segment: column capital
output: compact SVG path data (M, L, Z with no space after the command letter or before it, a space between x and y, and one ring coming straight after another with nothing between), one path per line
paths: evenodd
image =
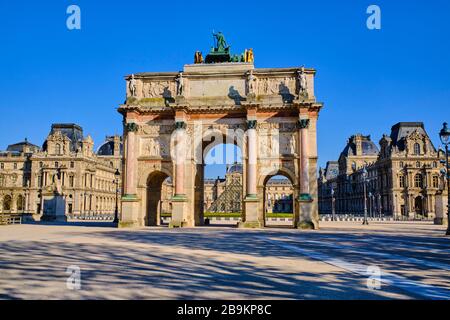
M257 120L247 120L247 130L252 129L256 129L257 125Z
M299 119L297 123L297 128L300 129L307 129L309 128L310 120L311 119Z
M184 121L176 121L175 124L175 128L176 130L181 129L186 129L187 127L187 123Z
M139 128L139 125L133 122L129 123L127 123L125 124L125 128L128 134L129 131L130 132L137 132Z
M312 196L308 193L300 193L299 198L298 196L298 201L301 202L312 202L313 200Z

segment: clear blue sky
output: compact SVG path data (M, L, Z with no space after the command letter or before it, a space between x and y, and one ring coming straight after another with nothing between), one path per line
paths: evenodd
M249 1L232 2L214 1L60 1L1 1L0 6L0 128L0 149L28 137L31 142L41 144L48 133L52 122L75 122L82 126L86 134L91 134L97 145L109 134L121 133L121 116L115 111L126 95L123 75L143 71L176 71L192 61L194 50L207 51L212 44L211 30L222 30L235 53L250 47L254 49L256 67L283 67L304 65L317 68L316 97L325 103L318 125L319 164L324 165L328 159L337 159L348 137L354 133L371 134L376 143L397 121L423 121L436 146L438 142L437 134L444 120L450 121L450 2L446 0L410 1ZM366 8L371 4L380 5L382 12L382 30L372 32L366 28ZM70 32L66 27L66 9L71 3L81 6L82 30ZM212 177L223 172L211 172Z

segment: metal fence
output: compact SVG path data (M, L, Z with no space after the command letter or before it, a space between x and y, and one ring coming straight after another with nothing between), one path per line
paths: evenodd
M0 225L6 225L17 224L21 224L22 222L22 215L20 214L0 214Z

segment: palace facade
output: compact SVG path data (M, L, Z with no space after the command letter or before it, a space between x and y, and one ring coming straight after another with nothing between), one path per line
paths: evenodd
M105 141L95 153L93 140L89 135L84 137L82 128L75 124L53 124L49 134L41 147L26 141L8 146L7 150L0 153L0 213L28 213L38 220L46 211L45 200L53 197L55 190L55 176L60 173L62 189L66 207L65 213L69 215L83 215L112 214L115 209L116 188L115 179L115 171L122 168L122 142L120 136L107 137ZM121 182L119 177L119 187Z
M444 223L448 193L445 187L444 177L441 172L445 165L440 162L444 159L444 152L435 148L428 135L422 122L400 122L391 127L391 135L384 135L379 142L379 148L371 141L370 137L359 134L350 137L338 160L328 162L325 169L320 169L318 184L319 188L319 213L324 214L331 214L334 205L336 214L360 214L364 212L364 188L363 167L367 169L366 187L367 209L372 216L384 215L396 218L425 218L434 219L436 223Z

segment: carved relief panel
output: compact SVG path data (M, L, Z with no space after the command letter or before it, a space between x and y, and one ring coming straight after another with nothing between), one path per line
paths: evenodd
M166 157L170 155L170 137L164 136L157 137L150 137L141 139L140 154L141 156L158 157Z
M174 81L152 81L143 83L142 94L142 98L164 98L175 97L176 93L176 85Z

